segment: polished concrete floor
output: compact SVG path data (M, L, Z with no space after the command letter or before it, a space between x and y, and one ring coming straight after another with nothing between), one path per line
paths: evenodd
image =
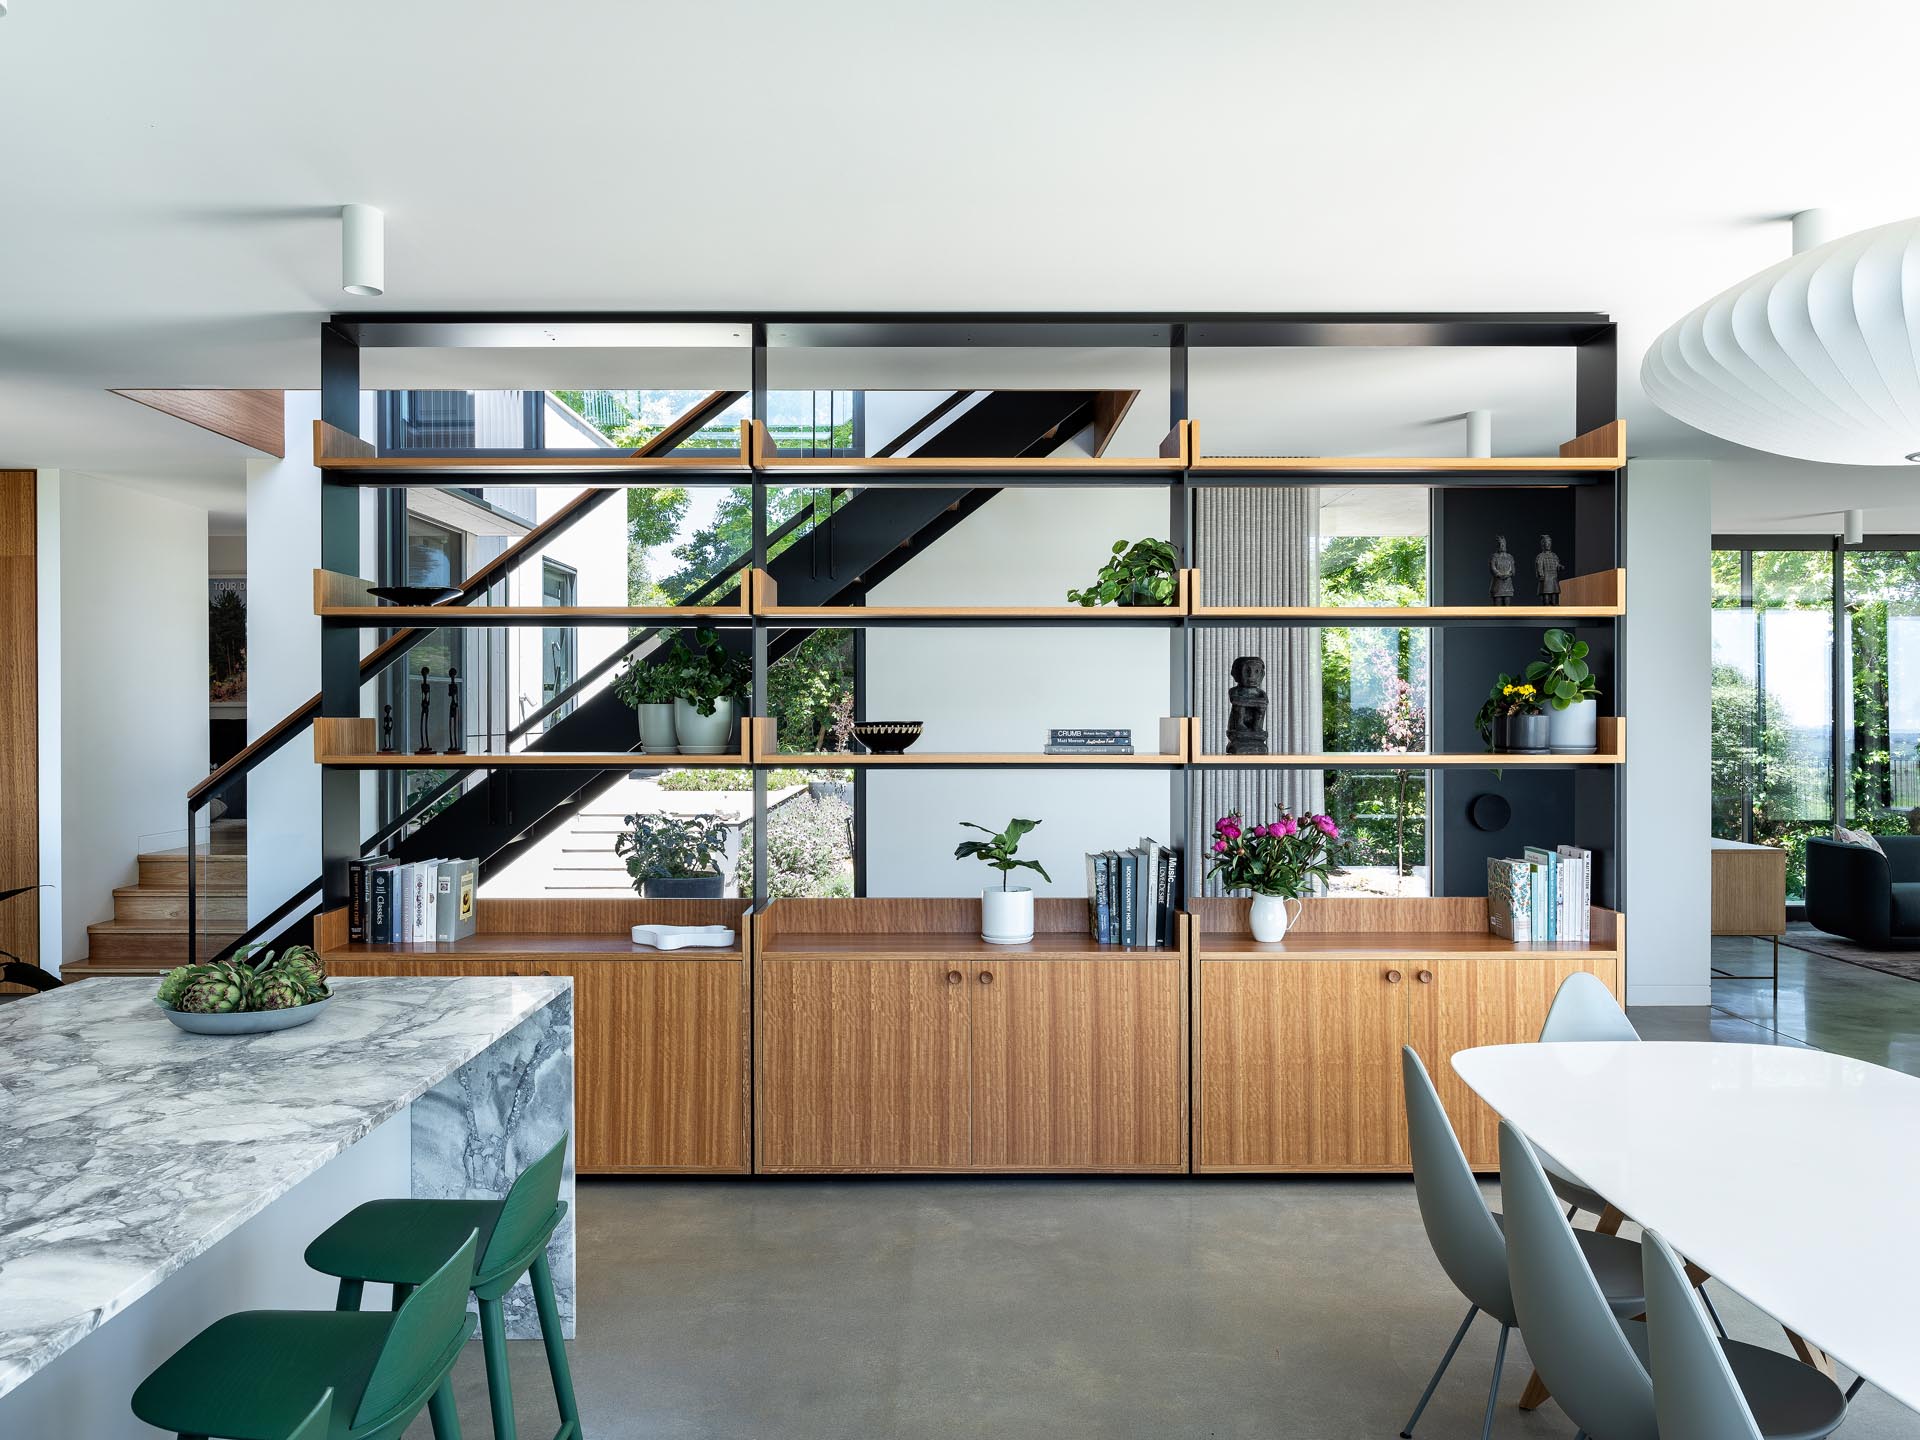
M1154 1440L1221 1437L1388 1437L1396 1434L1465 1308L1429 1253L1409 1184L1400 1180L968 1181L589 1182L580 1186L581 1337L572 1354L589 1437L858 1440L862 1437L1150 1437ZM1784 949L1778 1013L1764 984L1718 982L1713 1010L1636 1012L1647 1036L1818 1045L1911 1070L1920 1063L1920 985ZM1478 1435L1496 1332L1482 1320L1418 1429L1433 1440ZM1510 1348L1495 1436L1571 1438L1574 1428L1552 1403L1529 1415L1514 1408L1528 1371L1518 1338ZM539 1346L512 1345L521 1435L546 1440L556 1425ZM1846 1440L1920 1436L1920 1418L1868 1388L1840 1434ZM477 1345L457 1372L467 1436L491 1435ZM1779 1330L1720 1287L1715 1295L1735 1335L1779 1347Z

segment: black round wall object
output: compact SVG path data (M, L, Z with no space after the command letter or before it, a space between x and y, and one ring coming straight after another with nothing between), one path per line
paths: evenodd
M1467 811L1470 822L1479 830L1486 832L1496 832L1504 829L1511 820L1511 805L1504 797L1493 793L1482 793L1472 798L1468 804Z

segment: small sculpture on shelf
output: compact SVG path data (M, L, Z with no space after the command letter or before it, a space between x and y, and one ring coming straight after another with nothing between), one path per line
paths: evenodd
M1514 595L1515 560L1508 549L1506 537L1500 534L1496 539L1496 547L1489 561L1491 580L1489 593L1490 603L1497 606L1511 605Z
M423 665L420 670L421 684L420 717L420 725L415 754L426 755L437 753L431 744L430 719L430 707L431 695L429 666Z
M1560 597L1560 574L1563 563L1554 552L1550 535L1540 534L1539 539L1539 552L1535 558L1535 569L1540 603L1544 605L1558 605Z
M1257 656L1242 656L1232 662L1231 671L1234 683L1228 690L1227 753L1237 755L1262 755L1268 753L1268 735L1266 717L1269 702L1264 686L1266 671L1264 660Z
M379 754L395 754L394 732L395 724L394 708L391 703L383 704L380 725L380 739Z
M448 735L445 753L451 755L465 753L460 711L459 673L457 667L450 667L448 674Z

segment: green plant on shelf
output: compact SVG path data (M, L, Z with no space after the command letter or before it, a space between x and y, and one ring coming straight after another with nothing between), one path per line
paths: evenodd
M1178 554L1169 542L1149 537L1130 543L1124 540L1114 541L1110 555L1093 582L1087 589L1070 589L1067 593L1068 602L1089 608L1106 605L1135 606L1167 606L1174 603L1177 585Z
M1001 872L1003 889L1010 887L1010 872L1019 868L1031 869L1051 883L1051 877L1039 861L1016 858L1020 841L1037 827L1040 821L1016 818L1009 821L1007 827L999 832L972 822L961 822L964 827L977 830L990 837L987 841L961 841L954 853L954 859L976 858Z
M733 821L717 813L686 816L659 814L629 814L622 818L627 828L614 839L615 855L622 859L636 891L648 881L717 873Z
M620 702L634 709L650 704L669 704L676 698L674 689L675 679L670 667L656 658L658 652L653 656L635 656L630 658L614 680L612 688Z
M1546 703L1559 712L1581 701L1595 699L1600 691L1585 660L1590 651L1587 643L1576 639L1563 629L1555 628L1547 630L1542 643L1542 658L1529 663L1525 671L1525 680L1535 686Z

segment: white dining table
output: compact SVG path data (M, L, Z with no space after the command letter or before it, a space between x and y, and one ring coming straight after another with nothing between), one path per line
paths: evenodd
M1635 1221L1662 1234L1674 1248L1737 1293L1904 1405L1920 1408L1920 1078L1818 1050L1760 1045L1683 1042L1514 1044L1455 1053L1453 1069L1490 1106Z

